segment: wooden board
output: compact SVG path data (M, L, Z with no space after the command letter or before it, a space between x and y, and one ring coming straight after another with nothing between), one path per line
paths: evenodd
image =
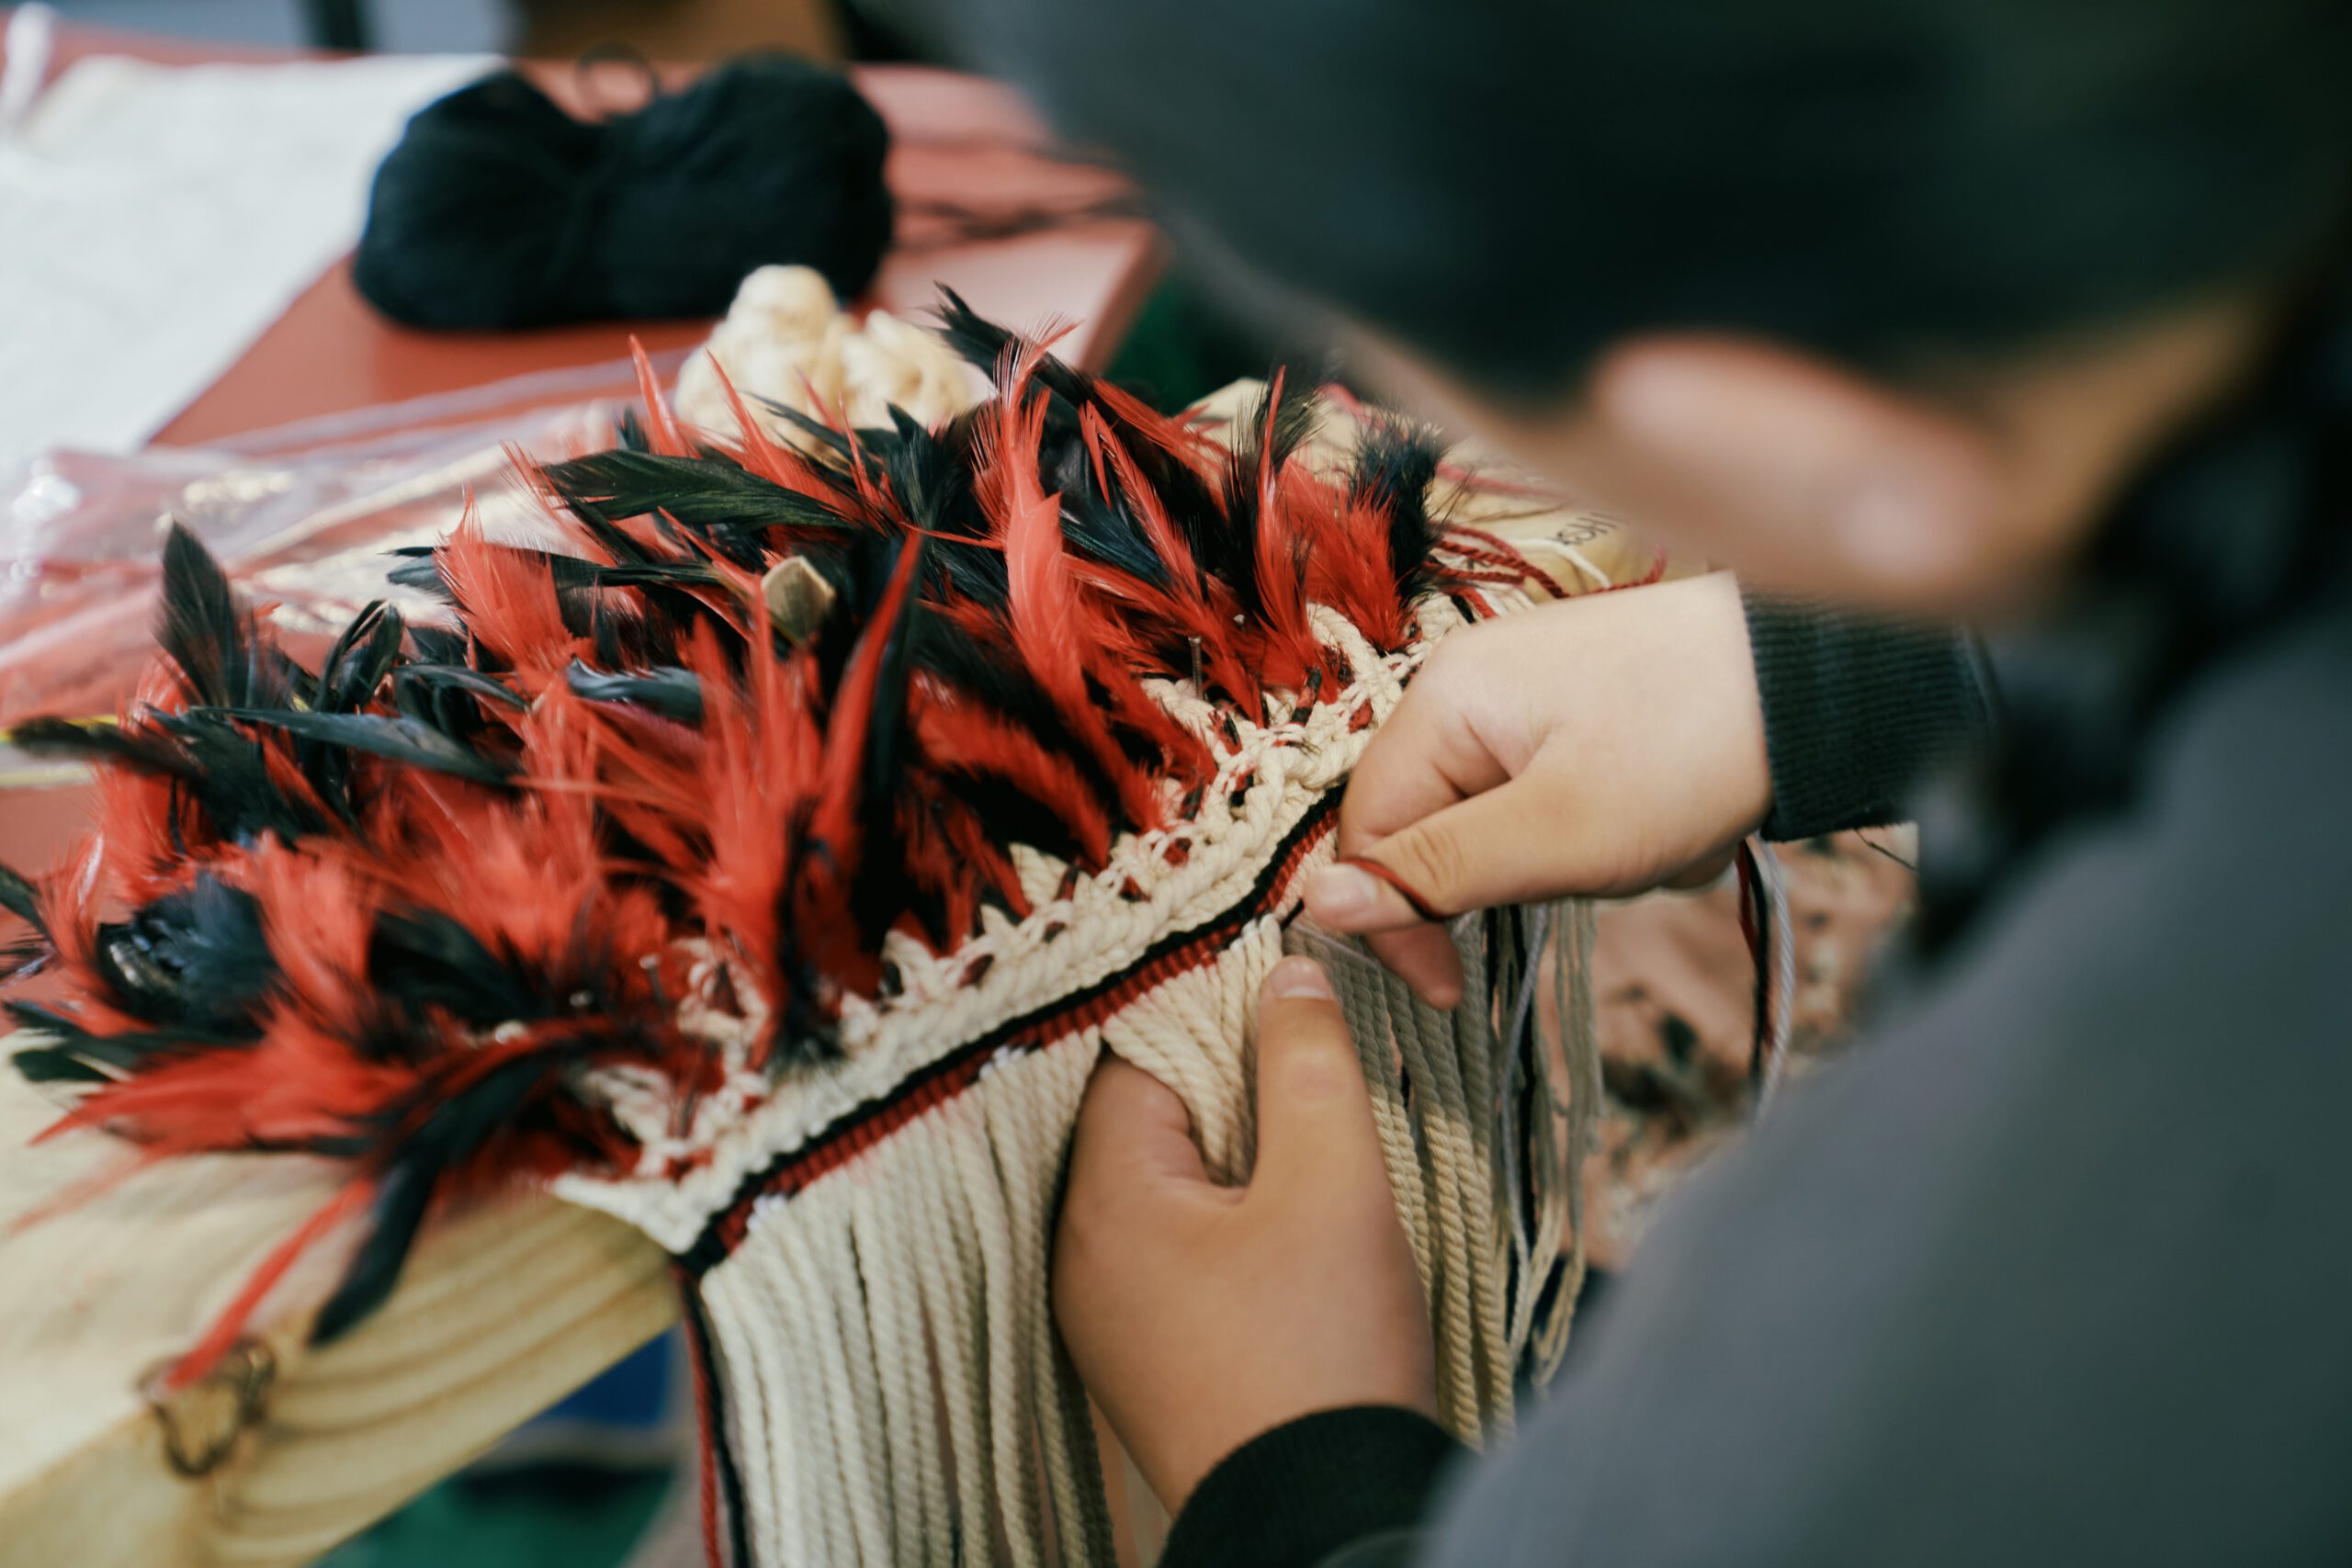
M334 1190L328 1167L283 1157L211 1157L159 1168L81 1205L18 1230L20 1218L121 1158L120 1144L87 1134L26 1147L57 1109L11 1074L0 1081L0 1563L8 1568L257 1568L305 1562L411 1497L669 1325L676 1308L663 1256L616 1221L541 1197L517 1197L457 1217L427 1233L390 1305L345 1339L315 1353L302 1348L304 1321L342 1260L331 1245L287 1281L257 1351L235 1359L257 1370L250 1393L227 1375L158 1406L141 1385L186 1346L260 1257Z

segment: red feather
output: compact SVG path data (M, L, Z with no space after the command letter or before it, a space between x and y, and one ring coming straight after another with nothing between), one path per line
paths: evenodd
M1268 392L1255 477L1257 513L1255 575L1263 615L1264 667L1272 685L1296 688L1324 659L1306 614L1306 566L1313 552L1310 530L1317 491L1329 489L1306 475L1294 476L1292 466L1274 462L1275 434L1286 375L1278 367Z
M488 539L470 507L435 556L440 571L461 612L469 632L525 678L532 692L555 678L574 655L576 644L563 619L551 571L545 561Z
M1136 513L1170 576L1179 635L1200 639L1204 668L1228 694L1255 705L1261 698L1260 683L1236 646L1233 614L1214 604L1202 587L1198 566L1189 547L1169 516L1164 504L1124 445L1114 439L1103 422L1090 408L1084 417L1098 464L1106 461L1123 496Z
M1080 592L1065 549L1057 497L1046 494L1035 468L1035 454L1046 408L1042 392L1022 408L1008 403L1001 409L1001 441L988 469L1002 489L992 516L1006 556L1009 582L1009 611L1014 645L1025 665L1076 730L1089 735L1101 732L1101 718L1086 688L1081 654L1090 646Z
M1111 823L1074 763L1046 750L1025 731L986 710L963 704L928 680L917 682L910 702L910 718L921 750L930 766L946 773L968 773L1002 779L1050 810L1069 832L1091 867L1100 867L1107 855L1112 831Z
M653 451L663 456L684 457L695 455L695 446L684 433L669 411L658 379L641 342L632 334L629 344L645 415L649 442Z
M368 976L368 952L381 902L381 885L345 852L331 848L316 852L299 852L273 840L259 846L243 884L260 904L265 938L283 977L287 1000L323 1026L356 1039L378 1003Z
M1118 791L1123 809L1139 823L1159 821L1162 808L1156 783L1142 773L1119 747L1087 682L1087 651L1123 640L1114 618L1090 614L1064 544L1058 497L1045 493L1035 461L1047 405L1041 392L1023 402L1000 403L999 438L987 471L995 481L994 522L1007 556L1011 627L1015 651Z

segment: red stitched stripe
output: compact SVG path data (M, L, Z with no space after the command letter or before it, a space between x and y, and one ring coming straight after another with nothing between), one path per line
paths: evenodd
M720 1540L719 1463L717 1427L707 1347L701 1334L698 1314L690 1301L683 1303L681 1315L688 1346L695 1409L699 1459L698 1482L698 1511L706 1568L727 1568ZM673 1266L673 1273L683 1298L692 1295L696 1286L682 1267Z
M1101 1023L1142 994L1176 976L1211 962L1256 918L1283 903L1304 859L1334 828L1337 817L1328 814L1291 845L1256 905L1238 907L1196 940L1169 951L1066 1011L1042 1020L989 1050L971 1052L894 1099L745 1184L710 1229L722 1255L729 1255L742 1243L757 1200L771 1193L789 1198L916 1120L970 1089L989 1064L1006 1055L1023 1055Z

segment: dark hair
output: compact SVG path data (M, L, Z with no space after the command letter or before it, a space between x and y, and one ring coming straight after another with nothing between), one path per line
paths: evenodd
M1025 82L1061 130L1124 158L1197 249L1272 288L1328 302L1499 390L1554 391L1604 342L1645 326L1705 326L1775 334L1873 366L1933 350L2010 343L2125 317L2221 282L2282 272L2310 258L2337 231L2352 192L2352 7L2328 0L958 0L936 17L979 56Z

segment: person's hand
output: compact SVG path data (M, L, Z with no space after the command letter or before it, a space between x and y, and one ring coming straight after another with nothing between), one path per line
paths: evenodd
M1377 954L1430 1003L1451 1007L1463 992L1458 955L1443 929L1428 922L1396 882L1437 915L1568 895L1621 895L1712 876L1770 811L1770 780L1758 694L1738 587L1726 573L1568 600L1461 631L1442 643L1359 762L1341 800L1338 855L1374 862L1389 878L1341 863L1321 868L1306 885L1306 908L1329 930L1368 934Z
M1053 1309L1079 1374L1147 1482L1172 1514L1219 1460L1256 1436L1305 1414L1362 1404L1396 1404L1435 1416L1434 1352L1417 1268L1395 1208L1359 1060L1323 973L1310 959L1288 958L1274 969L1261 1001L1258 1066L1258 1154L1248 1188L1216 1186L1205 1174L1180 1098L1140 1068L1109 1057L1096 1069L1080 1111L1053 1259Z

